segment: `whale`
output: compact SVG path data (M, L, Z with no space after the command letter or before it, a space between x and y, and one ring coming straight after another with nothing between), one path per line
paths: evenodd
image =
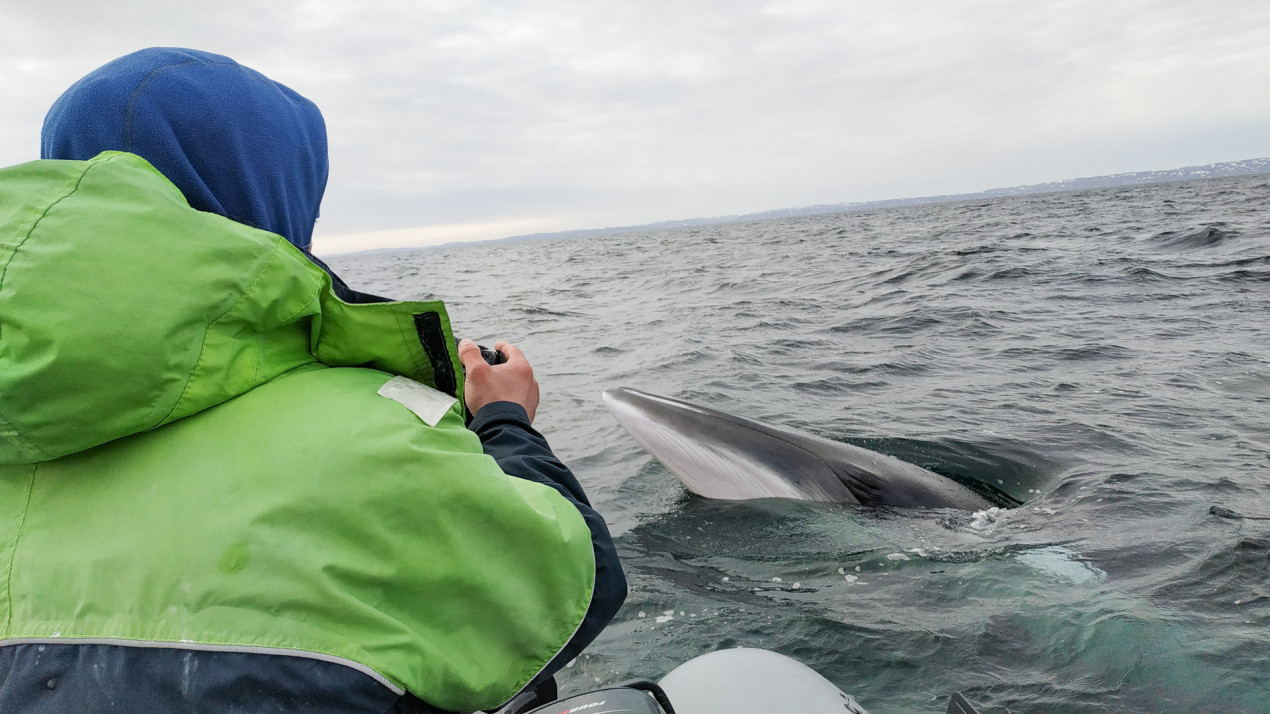
M659 461L693 493L709 499L740 500L774 498L898 508L944 508L980 511L997 505L975 491L951 479L902 460L870 450L809 434L783 425L743 417L684 401L620 386L602 393L603 403L620 425L650 454Z

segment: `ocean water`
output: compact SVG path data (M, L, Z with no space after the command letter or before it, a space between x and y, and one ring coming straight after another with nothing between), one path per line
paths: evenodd
M656 678L691 657L722 647L759 646L791 655L819 671L873 712L944 712L948 694L959 689L986 712L1270 712L1270 176L1250 177L962 202L602 237L344 256L330 262L355 287L403 299L436 296L447 300L457 334L488 344L503 338L521 345L533 364L544 394L537 423L611 523L631 586L630 597L612 627L560 677L565 692L633 678ZM720 502L692 496L613 421L600 402L600 391L619 385L670 395L881 451L955 477L991 483L1021 502L1017 508L980 512L876 509L785 501Z

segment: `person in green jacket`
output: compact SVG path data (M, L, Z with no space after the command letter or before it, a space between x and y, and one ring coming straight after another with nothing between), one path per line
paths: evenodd
M317 107L289 89L221 55L157 47L120 58L85 77L58 100L45 122L41 160L0 170L0 569L5 581L0 593L0 711L423 712L488 710L545 681L597 635L621 606L626 586L611 538L576 480L531 425L539 391L529 364L515 346L498 343L508 362L491 367L469 340L456 347L445 306L438 302L393 302L352 291L307 252L327 173L325 130Z

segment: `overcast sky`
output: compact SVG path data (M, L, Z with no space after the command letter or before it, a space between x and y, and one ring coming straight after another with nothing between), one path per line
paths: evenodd
M71 82L112 58L149 45L187 46L226 54L313 99L325 113L330 139L332 173L314 243L318 253L499 237L541 231L615 226L815 204L966 192L1069 178L1270 156L1270 4L1209 0L885 0L702 1L684 0L415 0L274 2L237 0L185 3L162 0L7 0L0 8L0 166L38 158L39 127L47 107Z

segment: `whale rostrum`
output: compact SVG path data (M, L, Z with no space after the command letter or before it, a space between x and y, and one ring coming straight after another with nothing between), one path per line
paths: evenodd
M765 498L783 498L873 506L953 508L975 511L994 506L986 498L955 481L915 465L867 449L826 439L776 424L746 418L667 397L624 387L604 391L603 402L616 419L646 450L682 481L690 491L706 498L737 500Z

